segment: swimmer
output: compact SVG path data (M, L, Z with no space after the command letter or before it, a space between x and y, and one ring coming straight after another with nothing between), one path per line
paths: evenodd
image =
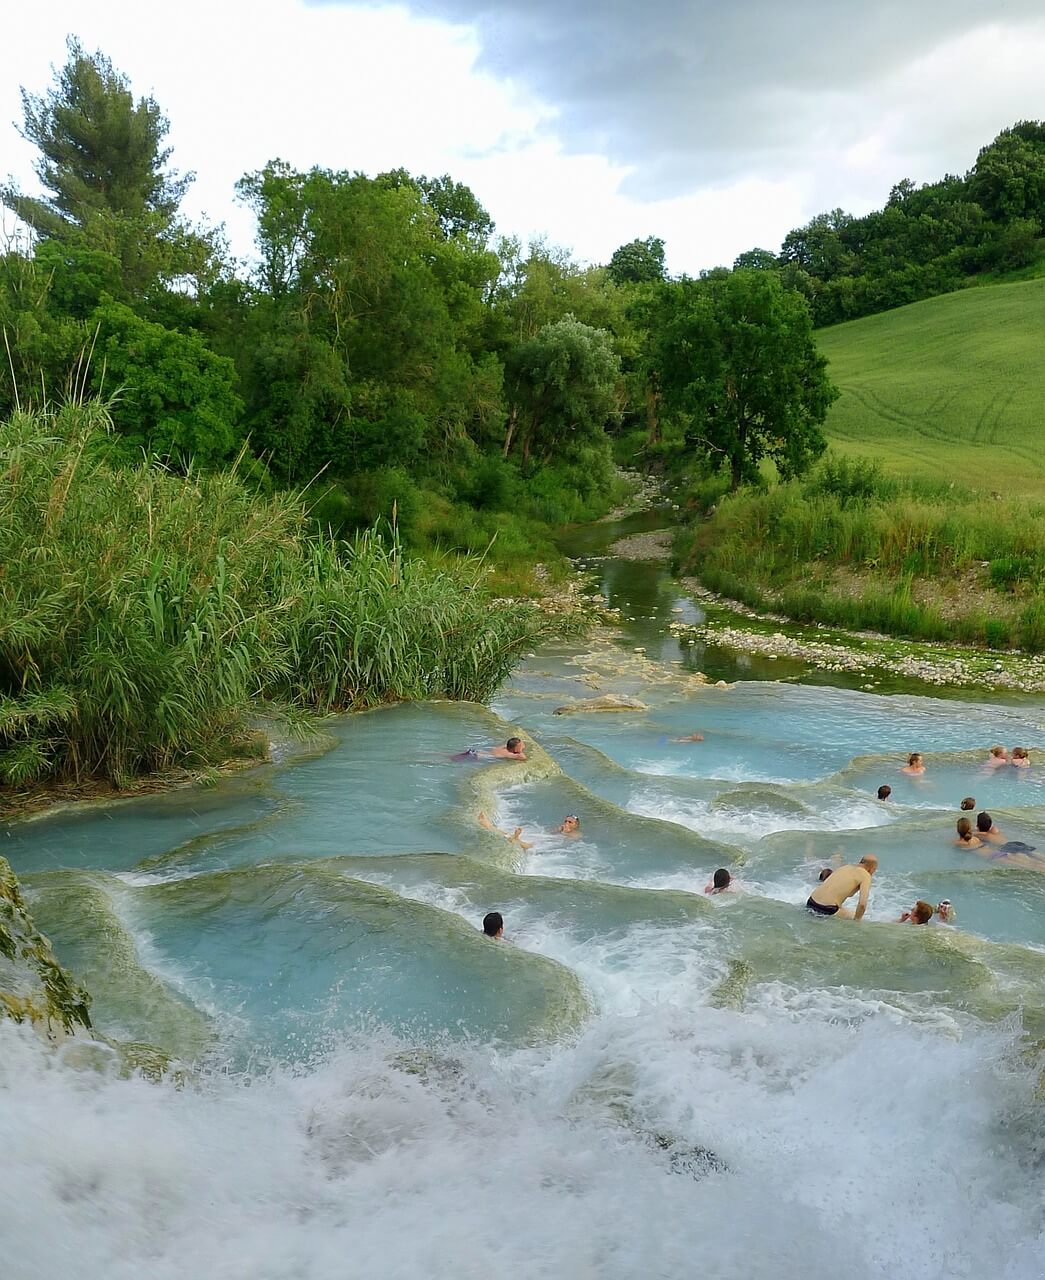
M994 824L990 814L983 810L977 815L976 824L976 836L982 841L988 841L992 843L1004 843L1005 837L998 827Z
M518 737L510 737L503 747L499 746L491 748L487 753L490 758L526 761L524 742Z
M813 891L806 903L807 909L816 914L857 920L861 920L866 910L872 876L878 868L878 858L871 853L861 858L858 865L845 865L837 869ZM859 900L854 912L842 904L859 892Z
M580 833L580 825L579 818L575 815L566 815L559 826L555 829L557 834L572 836L578 836Z
M952 905L949 899L942 899L936 909L937 923L941 924L952 925L955 920L955 913Z
M884 784L878 788L877 795L877 799L881 801L888 800L891 795L891 786Z
M694 733L681 737L670 740L677 743L704 742L704 736L699 733Z
M725 892L735 891L736 886L730 872L725 868L719 868L714 872L712 880L705 886L705 894L713 895Z
M1016 768L1029 768L1031 763L1027 749L1020 747L1016 747L1012 749L1010 764Z
M929 903L919 899L912 910L903 912L898 922L908 922L914 924L928 924L932 919L934 912L934 907Z
M953 843L958 847L973 849L983 848L983 841L973 834L972 822L967 818L960 818L956 823L957 838Z
M828 879L833 873L834 869L830 867L825 867L819 872L818 881L822 883Z
M901 768L900 772L909 776L921 776L925 774L926 770L924 763L922 754L917 752L909 755L907 765Z
M483 919L482 926L483 932L485 936L495 939L499 939L503 937L504 930L503 923L503 918L500 912L493 911L486 914Z
M1006 765L1009 763L1008 753L1005 747L997 745L991 748L985 767L991 769Z
M524 850L532 848L532 844L522 840L523 828L518 826L511 835L496 826L482 810L477 817L478 824L485 829L495 833Z
M960 809L963 811L973 811L976 807L975 797L968 796L963 798L960 804Z

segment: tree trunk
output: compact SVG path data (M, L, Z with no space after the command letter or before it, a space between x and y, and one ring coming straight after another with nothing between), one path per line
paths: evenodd
M660 395L655 377L648 382L646 390L646 420L648 432L647 445L653 445L659 443L661 439L660 424L658 410Z
M513 406L509 414L502 451L502 456L506 458L508 457L517 422L518 411L516 406Z

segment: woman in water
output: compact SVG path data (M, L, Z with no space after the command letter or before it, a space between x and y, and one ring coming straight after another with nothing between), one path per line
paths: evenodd
M979 849L984 847L984 843L973 832L972 822L967 818L959 818L956 825L957 838L954 842L956 846L971 849Z
M704 893L714 895L735 890L735 884L729 870L725 868L720 868L715 871L712 879L705 887Z
M921 753L916 752L909 755L907 766L901 767L900 772L909 776L921 776L925 774L926 770Z
M989 757L985 763L986 768L991 769L1009 764L1008 752L1004 746L996 745L990 749Z
M1021 747L1017 747L1012 750L1010 763L1013 767L1021 769L1030 767L1031 763L1027 749Z

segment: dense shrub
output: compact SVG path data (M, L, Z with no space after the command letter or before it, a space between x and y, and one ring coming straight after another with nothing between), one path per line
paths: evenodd
M433 696L484 700L502 681L521 652L563 627L532 607L495 605L474 561L439 568L404 556L398 542L367 531L345 546L318 532L303 500L292 494L260 497L231 472L177 476L155 466L113 468L106 462L104 410L91 404L66 406L54 415L15 413L0 432L0 783L21 784L49 777L125 779L138 773L211 760L228 751L258 699L275 699L320 712Z

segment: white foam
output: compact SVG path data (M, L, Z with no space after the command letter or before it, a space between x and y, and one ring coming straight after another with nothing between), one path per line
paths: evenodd
M559 1280L566 1275L632 1280L637 1276L837 1279L840 1255L851 1280L1039 1279L1044 1261L1040 1193L1021 1162L1041 1136L1032 1077L1011 1070L1011 1034L966 1031L962 1038L919 1029L868 1007L859 1026L832 1020L830 1010L788 1008L785 1017L768 1004L747 1014L662 1004L631 1017L600 1018L572 1045L510 1053L471 1047L397 1060L409 1046L375 1031L300 1074L277 1071L248 1080L211 1075L187 1090L76 1073L63 1066L26 1029L0 1023L0 1195L4 1203L3 1265L10 1280L72 1273L84 1280L288 1280L400 1280L500 1274ZM715 1153L721 1170L699 1179L672 1170L652 1134Z

